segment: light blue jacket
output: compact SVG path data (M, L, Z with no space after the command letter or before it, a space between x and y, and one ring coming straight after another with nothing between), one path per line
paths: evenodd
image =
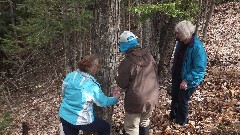
M183 81L184 79L187 83L187 89L190 88L196 87L203 81L205 73L206 73L207 57L207 56L206 52L202 43L197 37L196 35L195 35L192 42L188 45L184 58L182 70L181 75ZM175 53L177 52L180 45L180 43L178 42Z
M64 80L63 83L62 87L63 91L63 97L59 112L59 116L68 122L74 125L84 125L92 123L94 120L93 107L93 103L94 103L99 106L104 107L112 105L117 103L118 99L114 97L109 97L105 96L100 87L99 83L97 83L93 76L90 75L86 73L77 70L68 74Z

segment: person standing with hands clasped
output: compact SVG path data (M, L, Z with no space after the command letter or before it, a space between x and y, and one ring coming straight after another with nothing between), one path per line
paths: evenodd
M117 89L113 89L112 92L113 97L109 97L105 96L101 89L100 85L95 79L92 75L93 75L100 71L100 66L98 57L95 55L86 55L78 64L78 69L68 74L64 80L62 85L63 91L63 97L61 105L59 111L60 120L62 124L64 133L66 135L78 135L79 130L90 132L96 132L100 135L110 135L110 124L98 117L94 116L93 109L93 103L99 106L104 107L116 104L120 95L119 91Z
M188 109L189 107L188 102L191 96L195 91L198 85L203 81L206 70L207 60L207 56L206 52L202 43L198 38L196 34L194 34L195 26L191 22L187 21L180 21L175 27L175 29L177 44L174 54L174 57L172 71L172 86L171 95L172 99L171 106L170 119L172 120L176 118L176 123L182 126L188 122Z
M120 52L124 53L125 57L120 64L118 68L118 75L116 78L116 82L119 87L125 91L124 107L125 111L124 129L127 135L148 135L149 129L150 119L153 110L158 103L159 95L159 86L156 71L156 64L154 59L150 53L146 48L141 48L138 43L137 38L132 32L128 31L124 31L120 36Z

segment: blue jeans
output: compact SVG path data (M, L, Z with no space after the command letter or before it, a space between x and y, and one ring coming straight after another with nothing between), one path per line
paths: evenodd
M180 85L182 81L181 79L173 79L172 84L172 89L171 94L172 98L171 107L170 118L172 119L176 118L176 123L180 124L178 125L183 125L187 123L188 119L188 110L189 106L188 103L192 94L195 92L196 88L190 88L186 90L180 89Z
M103 120L103 119L96 117L95 117L93 122L87 125L73 125L70 123L69 123L63 119L61 117L60 120L61 121L63 128L63 132L64 130L65 135L77 135L79 134L79 130L81 130L87 132L97 132L98 134L99 135L110 135L110 124Z

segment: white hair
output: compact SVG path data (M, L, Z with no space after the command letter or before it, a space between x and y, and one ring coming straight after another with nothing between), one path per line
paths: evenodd
M195 31L195 26L189 21L184 20L184 21L179 22L175 27L175 32L181 33L183 37L183 40L186 40L192 38L192 35Z

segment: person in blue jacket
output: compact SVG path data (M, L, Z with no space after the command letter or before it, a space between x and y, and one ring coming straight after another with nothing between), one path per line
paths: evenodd
M110 135L110 124L104 120L98 117L94 116L93 107L94 103L99 106L104 107L113 105L117 103L119 98L120 94L117 88L113 88L112 93L113 97L106 97L101 89L100 85L92 75L96 74L100 69L99 58L95 55L86 55L82 60L78 62L78 69L68 74L65 78L62 87L63 91L62 98L63 96L62 102L60 106L59 112L60 120L62 124L65 135L78 135L79 130L85 131L96 132L100 135Z
M172 99L171 106L170 119L172 120L176 118L176 123L182 126L188 122L188 102L191 96L195 91L198 86L203 81L206 71L207 59L207 55L202 42L198 38L196 34L194 34L195 26L189 21L181 21L175 26L175 30L177 42L177 45L175 49L174 56L172 71L172 86L171 95Z

